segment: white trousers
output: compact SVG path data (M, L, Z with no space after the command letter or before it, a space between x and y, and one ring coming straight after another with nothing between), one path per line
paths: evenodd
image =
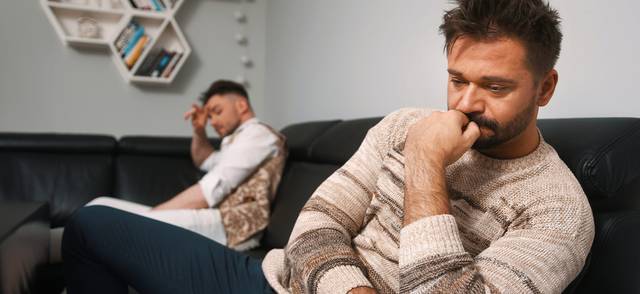
M223 245L227 244L226 236L220 213L218 209L209 208L203 209L183 209L167 210L151 211L151 207L120 199L109 197L99 197L89 202L86 206L97 205L107 206L143 216L163 222L178 226L202 235Z

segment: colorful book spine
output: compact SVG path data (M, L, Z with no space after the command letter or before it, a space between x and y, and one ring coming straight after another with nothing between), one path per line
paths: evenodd
M151 76L153 72L159 65L165 55L168 54L168 50L167 52L163 47L158 53L152 65L148 70L149 71L145 74L148 76Z
M140 2L139 3L138 8L146 10L152 10L152 5L150 0L136 0Z
M142 36L131 51L131 53L126 57L125 61L126 65L130 68L132 68L135 63L139 58L142 53L143 50L149 39L148 36L144 35L146 36Z
M135 75L142 76L149 76L155 65L157 64L158 60L158 56L162 53L162 49L158 48L153 48L147 55L145 59L135 74Z
M129 55L130 51L133 49L143 35L144 36L145 31L143 26L139 26L131 38L124 50L121 57L125 58L125 56Z
M122 55L126 46L131 39L136 30L137 26L138 26L137 23L131 22L123 31L116 40L114 44L119 53Z
M176 53L178 54L174 54L169 63L166 67L161 76L161 77L166 78L168 78L171 74L171 73L182 56L182 53Z
M162 6L159 2L159 0L150 0L151 4L152 4L154 9L157 11L163 11L163 7Z
M171 53L167 53L165 54L164 54L158 65L154 70L151 76L154 77L159 77L161 73L162 73L169 62L172 56L172 54Z

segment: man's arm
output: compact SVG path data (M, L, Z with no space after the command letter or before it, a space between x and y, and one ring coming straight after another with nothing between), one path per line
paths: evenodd
M201 208L213 207L223 200L228 194L245 180L248 176L252 174L263 161L278 150L277 143L277 137L261 126L244 129L229 146L223 151L215 155L220 158L218 158L213 168L196 184L183 191L168 201L157 206L153 210L164 209L178 209Z
M455 218L448 213L449 203L446 186L444 168L459 158L477 138L477 125L470 123L464 128L467 121L463 114L452 111L445 113L438 113L420 122L410 130L405 149L406 157L405 175L407 183L405 197L405 217L401 231L399 259L400 275L400 292L428 293L445 291L452 293L482 292L499 293L503 292L524 293L536 293L561 292L577 274L584 263L590 242L588 225L577 221L558 226L558 221L578 217L585 209L584 205L548 190L543 201L536 201L521 214L522 220L515 219L523 225L516 230L510 230L475 257L465 251Z
M376 181L381 170L383 158L393 146L389 134L397 125L403 114L397 112L389 115L369 131L356 153L338 170L320 185L303 208L297 220L285 250L286 263L291 266L291 281L300 287L300 291L307 293L375 293L372 282L367 279L367 270L354 249L352 241L362 228L366 213L376 188Z
M278 152L278 137L262 125L256 124L245 128L235 136L233 142L227 145L225 149L215 154L216 160L210 170L199 182L201 188L209 207L215 206L227 196L251 175L268 158Z
M215 150L208 140L205 128L207 120L207 115L205 110L194 103L191 109L184 114L184 119L190 119L192 124L193 132L190 150L193 163L196 167L201 167L203 163Z
M480 135L479 127L473 122L469 123L468 118L462 113L458 111L445 112L435 112L411 126L407 135L404 152L406 157L405 176L406 181L403 226L407 226L420 218L449 213L449 199L447 192L445 178L445 170L446 166L456 161L470 148Z

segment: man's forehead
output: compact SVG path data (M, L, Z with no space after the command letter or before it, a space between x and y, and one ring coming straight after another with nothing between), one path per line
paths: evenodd
M482 40L465 37L460 37L453 45L447 57L449 70L451 72L456 72L464 74L479 74L493 76L511 76L528 70L526 62L526 51L521 42L512 38L503 38L488 40Z
M227 99L228 98L227 95L221 95L217 94L210 97L205 106L207 108L212 109L224 103Z

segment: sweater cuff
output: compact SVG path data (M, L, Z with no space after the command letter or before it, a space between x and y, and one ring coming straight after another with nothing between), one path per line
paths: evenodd
M344 266L337 266L327 271L320 279L318 283L317 293L341 293L345 294L352 289L359 287L367 287L374 288L362 271L357 267L350 265L346 265Z
M430 256L465 252L459 234L455 218L451 215L446 214L422 218L401 229L400 236L400 252L399 260L400 266L414 262L415 260Z

